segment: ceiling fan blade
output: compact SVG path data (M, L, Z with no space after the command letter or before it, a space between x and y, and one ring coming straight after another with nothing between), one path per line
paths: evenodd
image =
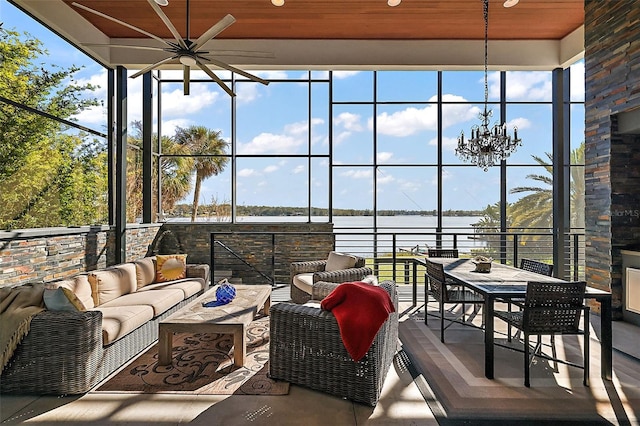
M105 14L80 4L73 2L72 5L76 7L87 11L96 15L112 21L138 32L163 43L164 44L168 44L165 40L157 36L139 28Z
M234 97L236 96L234 92L214 73L204 64L200 61L196 59L198 65L201 70L203 71L210 77L224 90L230 95L228 96Z
M169 19L161 9L159 5L153 0L147 0L148 2L156 13L164 23L169 30L172 34L177 42L183 49L188 50L188 48L184 40L175 27ZM186 18L189 19L189 17Z
M82 46L93 47L105 47L126 48L146 50L163 51L167 51L167 48L147 46L124 45L118 44L108 44L86 43L82 43Z
M179 55L177 55L165 59L148 66L144 68L130 76L130 78L136 78L157 67L163 64L168 63L176 59L178 59Z
M275 58L275 55L271 52L251 51L229 50L215 50L208 53L217 56L230 56L243 57L266 58Z
M218 60L212 58L201 56L202 58L219 67L236 73L241 75L253 81L258 82L265 85L269 85L269 82L261 78L249 73Z
M199 37L191 47L194 52L198 50L207 42L223 31L235 22L237 20L230 14L228 14L220 20ZM154 0L147 0L152 1Z
M187 65L183 65L183 93L185 96L190 94L190 67Z

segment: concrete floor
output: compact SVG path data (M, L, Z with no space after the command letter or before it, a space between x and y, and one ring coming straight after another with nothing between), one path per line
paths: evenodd
M210 426L217 425L346 425L438 425L430 406L438 406L423 379L419 376L414 380L406 360L401 357L397 357L387 377L379 403L373 408L293 385L288 396L218 396L171 394L91 393L78 397L49 397L0 395L0 415L3 425L28 424L53 425L156 425L201 424ZM614 322L614 347L640 359L640 328L626 323ZM408 298L401 298L401 312L412 308Z

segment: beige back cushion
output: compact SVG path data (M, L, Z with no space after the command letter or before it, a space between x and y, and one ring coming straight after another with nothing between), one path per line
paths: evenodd
M156 257L154 256L152 257L147 257L135 261L137 289L139 289L147 285L154 283L156 275Z
M92 272L88 274L89 280L92 290L92 296L96 307L125 294L135 292L137 288L136 269L134 263L126 263L102 270Z
M55 289L62 287L72 291L80 301L85 308L88 309L95 307L94 300L92 296L92 289L86 274L82 274L74 277L45 284L45 287L49 289Z
M356 265L357 257L352 255L340 253L332 251L329 254L327 262L325 267L325 271L334 271L352 268Z

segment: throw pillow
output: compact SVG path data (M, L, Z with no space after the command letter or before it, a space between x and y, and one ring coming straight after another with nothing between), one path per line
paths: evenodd
M362 282L372 285L377 286L379 285L377 276L373 275L366 275L362 280Z
M176 254L174 255L157 255L156 260L156 282L164 282L186 278L186 262L187 254Z
M52 311L86 311L86 308L76 295L70 289L63 287L59 287L54 289L50 288L45 288L43 298L46 308Z
M354 267L357 261L356 256L341 253L332 251L329 254L325 268L325 271L335 271L347 269Z

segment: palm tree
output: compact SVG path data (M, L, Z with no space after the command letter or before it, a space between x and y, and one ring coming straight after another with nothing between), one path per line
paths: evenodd
M553 169L552 162L553 158L551 154L546 153L547 161L537 156L533 156L537 163L544 167L549 175L528 175L527 178L539 182L539 186L518 187L511 189L510 193L514 194L521 193L530 193L513 204L510 213L510 219L513 227L520 228L551 228L553 221L552 213L553 207ZM571 167L570 180L570 191L571 227L584 227L585 204L584 200L585 188L584 169L580 167ZM570 153L571 165L584 163L584 142Z
M175 140L180 144L188 148L190 153L197 157L193 157L193 169L195 169L195 182L191 221L195 222L197 214L200 193L202 181L211 176L221 173L229 160L226 156L226 150L229 144L221 136L221 131L214 131L202 126L192 126L185 129L181 128L177 128L175 136Z
M163 157L160 167L161 191L162 205L160 211L171 211L177 202L191 191L191 173L193 169L193 159L188 156L190 152L187 147L176 143L172 138L164 136L161 139L161 152L169 157ZM142 213L142 159L141 155L142 149L142 129L141 122L132 122L133 131L128 138L128 143L130 151L127 157L127 221L132 222ZM157 170L155 166L152 171L152 179L157 182ZM158 135L153 134L154 145Z

